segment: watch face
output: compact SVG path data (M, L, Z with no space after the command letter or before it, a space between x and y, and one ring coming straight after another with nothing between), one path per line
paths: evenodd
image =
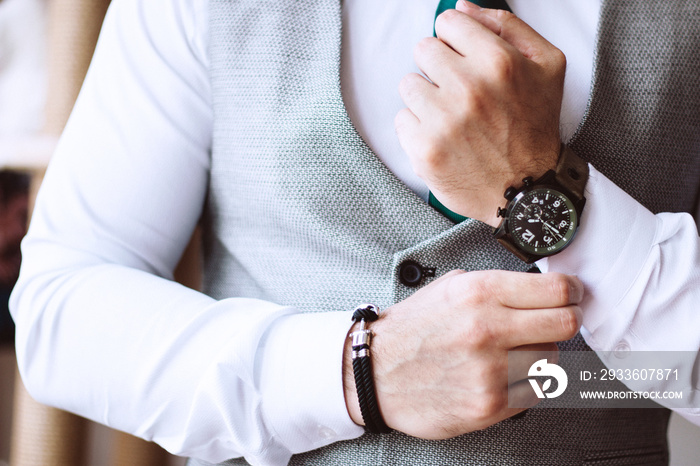
M546 256L559 252L569 243L575 234L578 222L578 216L574 206L567 196L554 189L546 187L538 187L529 191L520 193L514 199L508 216L509 230L513 240L520 249L531 254Z

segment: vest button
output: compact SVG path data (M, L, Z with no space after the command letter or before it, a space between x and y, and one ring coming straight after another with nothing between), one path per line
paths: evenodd
M421 265L414 261L406 260L400 264L399 269L399 278L400 282L406 286L411 287L415 287L419 286L423 278L423 269Z

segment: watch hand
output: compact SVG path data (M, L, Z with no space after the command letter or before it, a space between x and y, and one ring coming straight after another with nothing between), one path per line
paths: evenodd
M559 230L552 226L547 222L543 222L543 225L547 226L549 229L555 232L560 235L562 234L559 231Z
M534 222L538 221L541 222L545 227L545 225L550 227L551 228L552 228L548 223L541 218L541 213L537 214L535 214L537 219L538 220L527 220L530 222Z
M562 237L562 234L556 228L552 226L547 222L542 222L544 227L545 225L551 232L555 233L560 237Z

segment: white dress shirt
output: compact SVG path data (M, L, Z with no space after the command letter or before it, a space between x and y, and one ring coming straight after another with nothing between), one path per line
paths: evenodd
M207 187L212 124L207 47L207 0L118 1L110 7L88 76L42 186L29 233L23 245L24 263L11 303L16 324L19 367L29 391L37 399L156 442L173 453L215 462L243 455L252 464L285 465L291 455L363 434L348 416L344 401L341 367L343 347L350 322L348 313L299 314L294 308L247 298L216 300L172 282L172 272L201 213ZM587 286L583 335L594 349L609 349L623 343L634 349L680 349L696 351L700 348L700 314L692 303L700 300L700 249L693 218L684 214L653 215L593 169L588 183L586 212L576 241L565 252L538 264L542 269L577 273ZM393 116L403 105L396 89L403 74L417 71L412 58L413 44L432 33L432 19L438 0L407 2L343 1L342 83L348 112L360 133L389 168L424 199L428 193L423 182L414 175L394 135ZM562 133L567 140L581 123L589 94L599 2L520 0L510 2L514 11L565 52L569 61L562 114ZM303 360L287 349L301 337L307 346ZM698 424L697 412L684 414Z

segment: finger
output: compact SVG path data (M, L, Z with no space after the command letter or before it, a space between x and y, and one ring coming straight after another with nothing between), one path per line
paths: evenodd
M411 157L418 143L418 137L420 125L420 120L408 108L404 108L397 113L394 121L396 133L400 144L406 154Z
M480 56L489 57L496 48L512 49L514 53L518 51L479 21L459 11L452 9L444 12L436 18L435 29L437 38L458 54L469 59L471 64Z
M584 293L583 285L577 277L558 273L539 274L503 271L489 271L482 274L487 274L486 283L482 285L486 292L495 297L505 306L518 309L526 309L549 308L557 307L580 303Z
M405 133L410 133L415 131L416 127L420 125L420 120L416 116L411 110L407 108L402 108L397 114L394 121L395 125L395 129L398 135Z
M509 319L503 323L504 327L501 336L503 345L507 348L512 348L525 345L563 341L571 339L579 332L582 321L582 311L577 305L546 309L512 310Z
M449 85L455 74L456 67L459 66L457 61L462 57L442 41L433 37L426 37L418 42L414 49L414 60L421 71L438 87Z
M404 103L419 120L427 119L435 110L435 104L437 97L437 87L422 76L416 73L411 73L403 77L399 85L399 93Z
M543 343L541 344L526 345L515 348L508 352L508 381L509 385L528 378L528 373L531 366L536 362L542 359L546 359L550 363L557 363L559 356L558 346L554 343Z
M458 0L456 9L477 21L517 49L522 55L540 64L547 62L552 53L562 53L558 49L523 21L510 12L504 10L488 9L482 9L465 0Z

